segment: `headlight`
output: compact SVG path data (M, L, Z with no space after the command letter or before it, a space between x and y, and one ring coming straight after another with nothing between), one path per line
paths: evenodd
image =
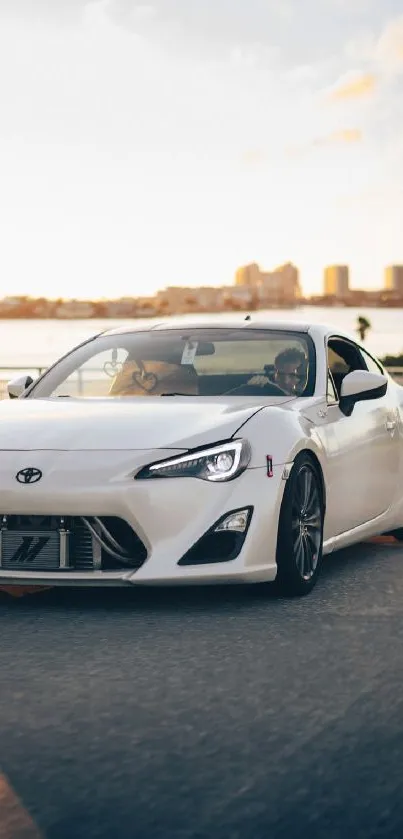
M159 462L144 468L136 475L136 479L168 478L179 477L192 477L213 482L221 482L233 479L240 475L248 466L251 456L250 444L245 440L235 440L188 454Z

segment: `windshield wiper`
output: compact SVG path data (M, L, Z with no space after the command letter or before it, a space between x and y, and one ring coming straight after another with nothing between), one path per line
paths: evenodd
M168 392L166 393L161 393L160 396L165 397L184 396L194 396L198 394L193 394L178 392Z

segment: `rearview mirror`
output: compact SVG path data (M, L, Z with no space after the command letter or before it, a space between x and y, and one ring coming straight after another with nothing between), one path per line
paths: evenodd
M367 401L381 398L387 393L388 381L387 377L382 374L371 373L364 370L357 370L348 374L344 377L341 385L339 406L341 411L347 416L351 415L355 404L360 401Z
M20 397L29 386L33 383L34 379L29 375L25 374L25 375L19 377L8 382L7 388L8 394L11 399Z

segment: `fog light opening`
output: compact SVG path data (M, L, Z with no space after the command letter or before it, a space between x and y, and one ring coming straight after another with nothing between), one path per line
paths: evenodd
M236 511L229 514L215 527L214 532L230 532L245 533L249 524L251 513L250 509L246 508L246 509Z
M204 565L228 562L237 558L241 551L248 532L253 511L253 507L230 511L213 525L211 529L202 536L178 562L178 566Z

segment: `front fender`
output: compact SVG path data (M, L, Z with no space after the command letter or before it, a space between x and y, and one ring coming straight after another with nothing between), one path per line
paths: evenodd
M273 468L286 464L292 463L301 451L311 451L317 458L323 471L325 460L325 453L313 422L302 414L296 402L288 406L265 408L251 418L242 429L242 435L248 439L252 448L252 456L249 468L265 467L267 463L267 456L271 456Z

